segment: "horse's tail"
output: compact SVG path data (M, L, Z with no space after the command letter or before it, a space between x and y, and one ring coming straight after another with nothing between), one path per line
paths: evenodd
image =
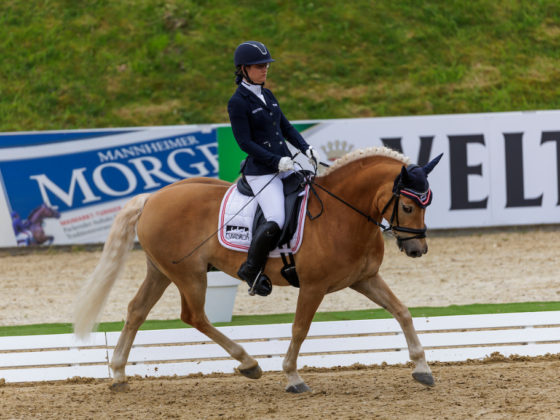
M136 225L145 204L150 194L140 194L131 199L120 211L115 218L104 246L100 260L94 271L89 277L76 299L74 309L74 332L79 338L86 339L93 329L104 305L111 289L123 268L134 241L136 232Z

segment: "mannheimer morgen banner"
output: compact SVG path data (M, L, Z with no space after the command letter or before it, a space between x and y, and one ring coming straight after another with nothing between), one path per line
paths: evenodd
M178 126L112 130L88 130L36 133L15 133L0 135L0 221L0 246L54 245L94 243L104 242L112 221L125 202L136 194L155 191L175 181L196 176L218 177L217 145L215 130L208 126Z

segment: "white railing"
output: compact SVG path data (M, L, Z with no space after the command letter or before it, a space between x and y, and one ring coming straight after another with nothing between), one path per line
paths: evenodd
M508 356L513 355L534 356L560 353L560 311L414 318L414 323L428 360L449 362L484 358L495 352ZM112 376L108 364L119 336L119 332L93 333L89 342L78 341L73 334L0 337L0 377L10 382L61 380L76 376L100 378L108 378ZM390 364L407 363L409 359L406 342L398 324L394 319L374 320L314 322L301 349L298 366L328 367L347 366L357 363L366 365L386 363ZM231 373L238 364L221 348L195 329L183 329L139 331L130 354L126 370L128 375L159 376L220 372ZM291 337L291 323L253 326L219 327L221 331L232 339L242 343L247 352L257 358L264 371L279 371Z

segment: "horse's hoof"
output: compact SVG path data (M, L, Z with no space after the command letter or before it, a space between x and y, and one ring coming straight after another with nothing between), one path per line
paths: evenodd
M246 369L239 369L239 372L246 377L252 379L259 379L262 375L262 371L259 365L258 364L254 366L254 367Z
M125 392L129 391L130 387L128 383L126 382L121 382L117 383L114 383L109 386L110 390L114 392Z
M311 392L311 388L308 386L303 382L295 385L291 385L286 388L286 392L295 393Z
M415 380L423 384L428 386L432 386L434 385L434 381L433 377L431 373L417 372L413 372L412 375Z

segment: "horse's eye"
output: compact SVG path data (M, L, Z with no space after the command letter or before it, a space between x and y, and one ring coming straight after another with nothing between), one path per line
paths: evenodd
M411 213L413 209L413 207L412 206L404 205L403 203L402 207L404 212L407 213Z

